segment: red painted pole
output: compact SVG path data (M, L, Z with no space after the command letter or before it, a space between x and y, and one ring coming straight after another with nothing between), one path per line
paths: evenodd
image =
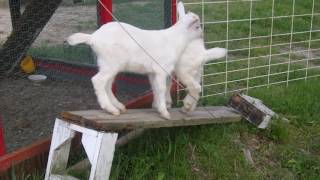
M3 127L1 115L0 116L0 156L4 155L6 152L5 148L4 135L4 129Z
M171 0L171 19L172 25L176 23L177 19L177 12L176 8L177 2L176 0Z
M105 8L107 8L112 14L112 0L101 0L99 1L101 2L97 1L98 5L97 7L98 13L98 21L99 25L102 25L108 22L111 22L113 19L111 14L109 13L108 12Z

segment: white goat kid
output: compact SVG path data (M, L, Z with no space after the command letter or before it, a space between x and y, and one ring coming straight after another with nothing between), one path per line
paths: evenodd
M170 28L163 30L144 30L125 23L112 22L104 25L92 34L77 33L70 36L67 40L70 45L74 45L84 43L89 44L97 56L97 61L99 69L98 73L92 78L92 81L98 101L102 109L104 109L114 115L119 115L120 111L125 111L125 106L117 100L111 90L111 86L115 76L120 72L126 71L144 74L149 74L152 79L152 84L158 111L165 119L170 119L170 115L166 107L166 79L173 70L176 63L187 45L193 40L200 38L202 34L199 17L195 14L190 12L181 16L178 22ZM178 8L184 8L183 3L179 1ZM136 43L138 42L144 49L143 49ZM132 36L131 38L128 33Z
M211 60L218 59L223 57L227 55L227 50L223 48L212 48L207 50L204 45L203 39L199 39L191 42L187 47L182 55L180 60L177 63L174 71L178 80L184 85L185 85L188 92L186 96L183 101L185 111L193 111L196 107L198 101L200 97L201 87L201 80L203 65ZM167 104L171 102L170 90L168 85L167 94Z
M212 48L207 50L205 47L203 37L192 41L186 48L181 57L177 63L174 71L176 75L178 80L184 85L185 85L188 92L186 96L183 101L184 105L184 111L193 111L196 107L198 101L200 97L201 88L201 84L202 69L204 64L211 60L218 59L223 57L227 55L227 50L223 48ZM172 101L170 93L170 89L172 81L170 79L167 86L166 101L167 107L171 107ZM184 16L185 12L184 8L178 8L179 18Z

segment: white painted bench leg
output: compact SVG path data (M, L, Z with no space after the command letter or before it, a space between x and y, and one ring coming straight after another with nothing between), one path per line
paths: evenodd
M97 136L97 137L87 134L84 133L82 137L82 142L85 150L87 154L89 160L91 164L91 171L89 180L108 180L110 175L115 148L116 143L118 135L117 133L111 133L99 132Z
M51 174L56 173L60 171L65 171L67 165L69 154L71 143L72 138L73 138L75 133L74 130L68 128L68 123L65 122L58 119L56 119L54 127L53 135L52 137L50 150L48 160L45 178L45 180L49 180Z

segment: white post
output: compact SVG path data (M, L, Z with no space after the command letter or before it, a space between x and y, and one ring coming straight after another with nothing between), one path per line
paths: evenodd
M91 171L89 180L108 180L110 175L112 164L115 148L116 143L118 135L117 133L109 133L99 132L96 145L95 147L91 147L96 149L94 153L93 160L91 163Z
M51 174L54 173L65 170L67 165L69 154L71 144L71 140L74 136L74 130L68 128L68 123L65 122L59 119L56 119L55 122L54 128L49 155L47 165L45 180L49 180Z

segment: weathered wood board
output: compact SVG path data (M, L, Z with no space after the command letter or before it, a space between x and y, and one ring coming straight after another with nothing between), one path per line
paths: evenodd
M243 117L253 124L257 126L259 128L265 129L268 125L270 122L272 117L277 115L276 114L276 113L266 106L265 106L261 100L251 97L247 95L235 93L229 100L229 105L241 113Z
M160 117L157 111L153 109L131 109L124 113L118 116L114 116L102 110L96 110L74 111L62 112L60 118L65 121L80 125L82 126L104 131L114 131L129 130L143 128L155 128L166 127L187 126L218 123L236 122L241 120L241 115L239 114L233 109L229 107L221 106L214 106L212 107L198 107L195 111L188 113L181 112L179 108L174 108L169 110L171 116L171 120L167 120Z

